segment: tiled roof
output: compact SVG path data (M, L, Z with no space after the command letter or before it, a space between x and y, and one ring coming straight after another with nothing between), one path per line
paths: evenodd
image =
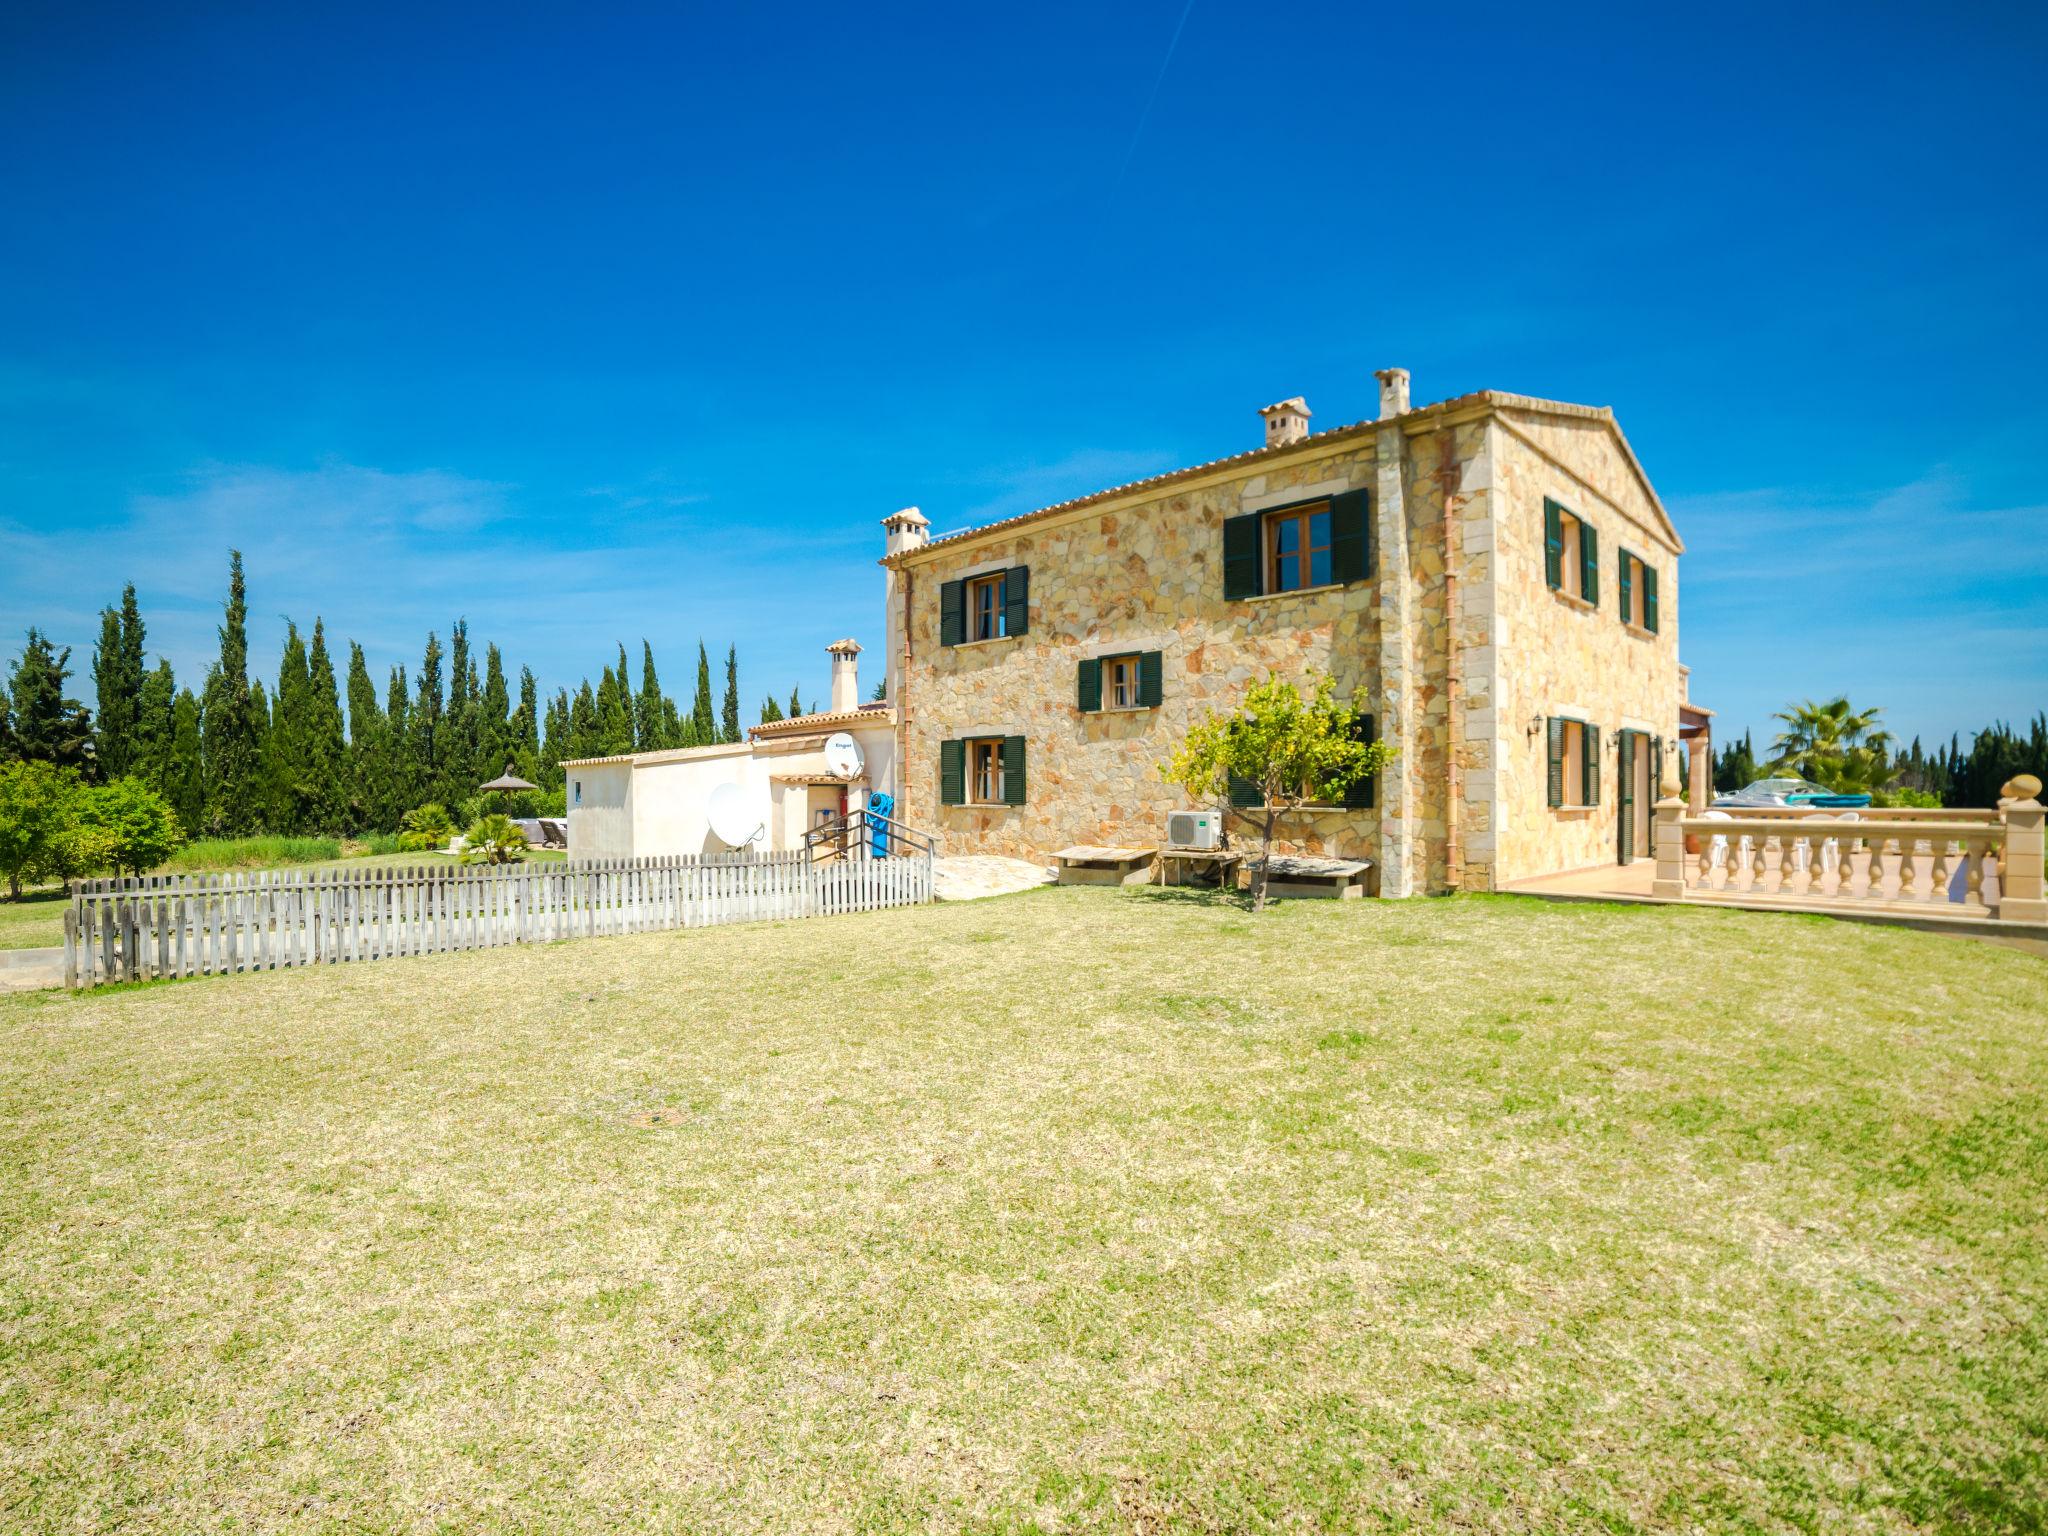
M746 750L746 743L721 743L687 748L665 749L563 761L563 768L622 764L647 765L689 760L696 757Z
M1325 429L1287 444L1257 448L1110 487L1012 517L942 535L912 549L882 559L883 565L900 565L939 548L1030 523L1140 491L1162 487L1237 465L1245 465L1371 432L1385 425L1398 424L1409 430L1424 428L1436 417L1474 406L1515 408L1613 422L1612 412L1604 407L1591 407L1484 389L1420 407L1386 420L1372 419Z
M850 710L826 711L787 718L758 725L749 729L749 736L772 735L811 731L841 724L877 722L877 717L889 716L892 707L885 701L870 701Z

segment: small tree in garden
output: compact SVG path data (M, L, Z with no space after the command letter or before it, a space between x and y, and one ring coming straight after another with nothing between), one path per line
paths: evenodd
M170 805L136 778L126 777L82 791L82 820L104 832L110 840L107 860L116 870L140 875L163 864L186 838Z
M1333 682L1324 676L1306 698L1293 683L1275 677L1252 689L1235 715L1210 715L1195 725L1173 757L1161 766L1162 776L1204 802L1225 800L1233 778L1254 786L1262 797L1261 868L1254 909L1265 908L1273 839L1280 817L1304 805L1340 799L1354 784L1377 773L1398 755L1393 747L1359 739L1360 714L1335 700Z
M479 817L466 832L462 861L469 864L482 863L497 865L519 862L527 845L525 835L510 818L499 813Z
M5 875L10 896L19 898L25 886L52 876L61 862L60 844L76 822L78 788L75 775L42 761L19 761L0 765L0 873Z
M454 825L445 807L435 801L405 813L401 820L400 850L409 852L432 851L446 847L454 833Z

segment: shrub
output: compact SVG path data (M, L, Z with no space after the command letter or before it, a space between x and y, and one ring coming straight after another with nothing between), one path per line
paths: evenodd
M1872 805L1881 808L1916 808L1933 809L1940 808L1942 804L1940 797L1930 792L1909 787L1896 787L1872 791Z
M139 875L163 864L186 839L169 803L137 779L126 777L81 792L81 821L109 833L104 864L93 864ZM80 849L81 857L94 850Z
M487 815L476 820L467 831L462 859L465 864L484 863L495 865L518 862L527 846L525 836L509 817L502 815Z
M294 864L331 861L341 858L341 844L335 838L271 836L260 835L233 839L201 839L184 844L159 867L169 872L202 872L275 867Z
M20 897L24 886L57 876L76 849L64 846L77 823L79 788L76 774L41 761L21 761L0 765L0 872L6 876L10 895Z
M453 836L455 828L445 807L438 803L427 803L404 814L397 848L401 851L432 851L445 848Z

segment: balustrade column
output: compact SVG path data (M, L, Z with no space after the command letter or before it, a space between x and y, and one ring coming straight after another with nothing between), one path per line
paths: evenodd
M1686 809L1679 785L1670 770L1664 770L1665 775L1659 787L1661 796L1655 804L1652 838L1655 860L1652 896L1677 900L1685 897L1683 830L1679 822Z
M2048 894L2044 894L2044 815L2048 815L2037 798L2042 788L2040 778L2024 773L2005 783L1999 805L2003 830L1998 917L2007 922L2048 924Z

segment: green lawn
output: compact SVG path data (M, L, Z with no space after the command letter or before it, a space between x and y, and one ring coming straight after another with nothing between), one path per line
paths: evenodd
M62 945L65 902L61 890L54 887L28 893L19 902L0 896L0 950ZM445 856L415 853L364 855L283 866L289 872L338 869L359 870L383 867L452 864ZM524 859L533 862L559 862L566 857L560 850L529 850ZM231 872L242 875L253 871L239 868ZM198 873L180 870L178 874Z
M1056 889L975 904L0 1001L0 1530L198 1531L2042 1531L2048 1512L2048 962L1992 946L1803 917L1485 900L1293 904L1261 918L1192 894Z

